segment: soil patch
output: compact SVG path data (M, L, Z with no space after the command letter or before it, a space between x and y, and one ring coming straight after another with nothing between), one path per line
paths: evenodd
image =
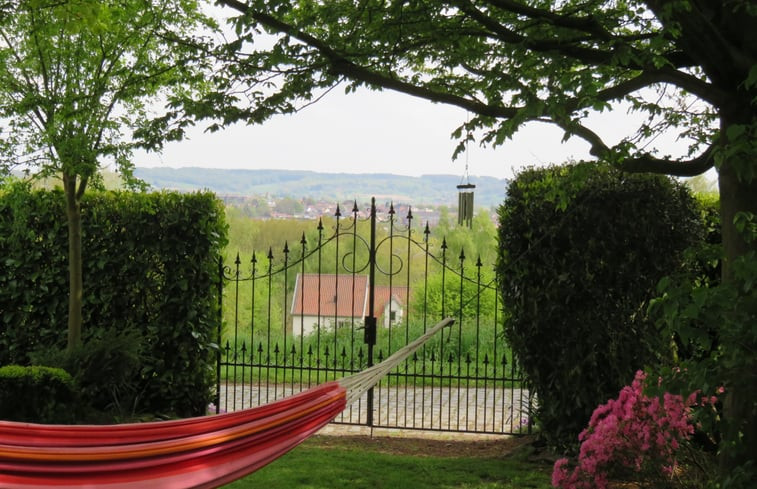
M349 436L315 435L306 442L306 446L328 449L348 449L358 448L383 453L418 456L457 457L502 458L510 455L517 449L533 442L533 437L503 437L499 439L473 440L444 440L423 438L360 436L355 435Z

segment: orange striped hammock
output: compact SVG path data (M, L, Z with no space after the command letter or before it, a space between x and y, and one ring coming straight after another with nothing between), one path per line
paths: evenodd
M48 425L0 421L0 489L60 488L97 488L132 489L148 487L164 489L217 487L242 477L273 461L296 446L335 418L339 413L411 354L440 329L451 324L454 320L446 319L382 362L359 373L333 382L329 382L269 404L232 413L169 421L111 425Z

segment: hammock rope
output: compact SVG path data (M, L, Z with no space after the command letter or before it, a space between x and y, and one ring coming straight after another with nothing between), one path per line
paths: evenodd
M347 401L347 405L351 405L355 401L364 393L379 382L389 372L408 358L440 330L453 324L455 319L450 318L446 318L428 330L422 335L379 363L360 372L343 378L337 382L348 390Z
M325 383L289 397L262 406L224 414L178 420L114 425L53 425L0 421L0 488L10 489L51 488L85 488L136 489L148 486L162 489L212 488L231 482L256 470L286 453L331 421L347 406L380 381L382 377L406 359L439 330L452 324L455 320L445 319L379 364L340 380Z

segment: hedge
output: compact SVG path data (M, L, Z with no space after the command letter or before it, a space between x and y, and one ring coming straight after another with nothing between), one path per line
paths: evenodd
M136 374L141 411L185 415L203 414L212 393L218 319L217 274L218 258L227 238L222 205L211 193L182 194L171 192L152 193L90 192L83 200L84 319L83 332L85 343L106 337L109 331L138 331L141 337L141 367ZM7 185L0 194L0 307L3 327L0 333L0 364L29 364L34 352L64 347L66 341L68 286L67 263L67 229L62 191L29 191L24 185Z
M70 375L62 369L38 366L29 366L9 365L0 368L0 419L26 422L49 423L57 423L74 421L71 416L73 404L75 397L73 381Z
M593 409L615 396L622 386L630 383L636 370L655 361L667 346L646 313L648 301L655 296L655 287L660 279L682 266L683 250L704 238L698 207L686 188L667 177L625 174L597 164L582 163L569 166L525 170L511 183L506 201L499 210L499 241L501 249L498 263L504 307L508 313L505 333L538 398L537 419L547 443L565 449L576 447L578 434L587 424Z

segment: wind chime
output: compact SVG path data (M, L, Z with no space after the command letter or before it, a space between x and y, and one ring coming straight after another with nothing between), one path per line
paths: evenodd
M457 185L458 193L458 225L464 225L471 229L472 223L474 207L474 190L476 186L470 182L469 171L469 161L468 142L470 138L470 133L467 134L465 146L465 170L461 182Z

